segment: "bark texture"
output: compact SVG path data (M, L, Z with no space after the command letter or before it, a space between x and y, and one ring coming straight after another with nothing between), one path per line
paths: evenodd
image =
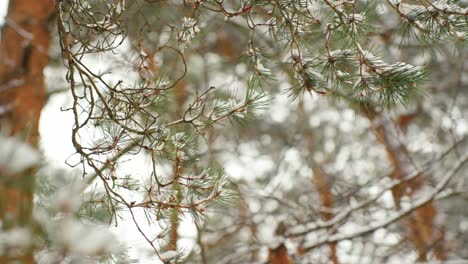
M41 111L46 99L46 91L43 71L48 63L48 51L50 43L50 35L49 22L54 9L54 0L10 0L7 17L2 32L2 37L0 45L0 131L18 137L35 147L38 147L39 135L38 130ZM33 206L34 180L35 169L29 169L19 174L8 177L0 177L0 219L3 223L4 229L30 224ZM16 260L22 263L34 263L32 251L24 252L15 252L7 250L4 255L0 257L0 263L9 263Z

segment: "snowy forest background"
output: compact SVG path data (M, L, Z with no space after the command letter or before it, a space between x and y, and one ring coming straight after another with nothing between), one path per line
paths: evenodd
M0 263L323 263L468 263L468 191L467 181L468 146L467 1L442 0L324 1L262 1L48 0L2 0L0 8L4 16L0 50Z

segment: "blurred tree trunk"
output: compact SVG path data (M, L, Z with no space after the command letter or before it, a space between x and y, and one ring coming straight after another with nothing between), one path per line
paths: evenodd
M184 113L184 104L188 96L188 93L186 84L184 81L180 81L174 86L175 108L175 112L177 117L182 117ZM177 243L179 239L178 230L180 223L180 213L179 209L175 208L172 213L169 234L169 242L166 249L169 250L177 250ZM173 190L177 193L176 202L178 206L181 203L183 198L178 181L179 176L183 173L182 169L179 165L178 157L175 158L173 169L174 173L173 178L174 181L173 186Z
M415 171L415 167L411 160L408 150L404 144L398 140L397 136L398 132L396 131L398 124L389 119L366 106L365 114L368 118L379 142L384 145L388 159L392 167L392 172L391 177L396 180L403 180L413 172ZM427 261L428 252L434 249L433 254L438 259L446 259L445 252L443 245L443 241L439 241L445 236L442 231L436 233L435 222L437 211L432 201L426 205L415 210L406 220L410 233L410 239L414 245L418 253L418 261ZM392 189L392 194L397 208L400 209L400 204L402 199L405 195L412 196L420 190L424 182L424 175L420 175L415 178L398 185Z
M0 45L0 131L15 136L35 147L38 146L39 137L38 128L41 111L46 99L46 92L43 71L48 63L48 52L50 41L49 21L54 9L53 0L10 0L7 17L2 32L2 37ZM0 181L0 219L3 223L2 229L28 225L31 221L33 205L34 183L34 177L35 169L28 170L12 177L4 178ZM0 263L9 263L16 259L22 263L34 263L33 253L31 249L29 252L20 252L16 257L0 256Z
M141 47L146 55L142 60L141 65L145 65L138 70L142 79L148 79L153 80L157 78L159 69L156 58L153 56L156 54L146 47ZM171 213L170 219L169 236L168 242L164 249L177 251L177 243L179 239L178 229L180 224L180 219L181 215L180 208L174 208ZM173 88L173 92L175 107L175 114L176 118L182 118L184 111L184 105L188 97L187 83L181 79ZM183 196L179 182L178 184L179 178L183 172L182 168L179 163L180 161L178 157L176 157L173 164L173 174L172 181L173 179L172 189L176 195L174 202L178 205L182 202Z
M333 194L331 193L327 178L329 178L320 166L316 164L312 164L313 178L313 182L319 194L321 204L324 210L331 210L322 212L322 217L325 221L329 221L333 219L334 215L331 211L334 203ZM330 254L330 258L333 264L338 264L340 263L338 259L336 251L336 247L337 243L333 242L329 244Z
M291 264L293 263L291 259L288 254L288 252L286 246L282 243L277 246L278 247L273 248L269 248L268 253L268 263L271 264Z
M312 182L316 189L318 193L320 202L323 209L321 212L321 217L326 221L331 221L335 215L331 211L334 205L334 198L332 193L330 189L330 176L326 174L321 166L310 160L310 166L312 170ZM337 254L336 249L337 245L336 241L328 244L330 251L329 258L333 264L340 264ZM314 135L311 133L308 137L308 143L310 152L313 153L313 150L316 143ZM301 109L300 111L304 112L301 103ZM301 251L304 249L299 249L300 253L304 253Z

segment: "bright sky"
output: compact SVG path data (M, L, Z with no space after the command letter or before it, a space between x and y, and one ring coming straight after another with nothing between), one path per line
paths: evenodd
M0 24L1 26L4 22L4 16L6 15L7 11L8 2L10 1L6 0L0 0Z

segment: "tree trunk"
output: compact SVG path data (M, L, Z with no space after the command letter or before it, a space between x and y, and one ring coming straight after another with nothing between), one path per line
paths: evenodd
M402 180L416 170L412 162L408 150L405 145L399 142L398 138L397 124L391 120L367 107L364 111L371 123L372 128L378 139L384 146L386 150L388 159L392 167L392 178L396 180ZM418 253L418 261L427 261L427 252L434 248L434 254L437 259L446 259L445 252L442 243L438 240L443 239L443 234L436 234L434 223L437 211L433 203L431 202L426 205L415 210L406 220L410 230L410 239L414 245ZM424 175L421 175L392 189L392 194L397 208L399 209L401 200L405 195L412 196L420 190L423 184Z
M321 212L321 216L325 221L329 221L333 219L334 215L331 211L334 205L334 198L332 193L330 189L330 177L326 174L321 166L310 160L310 166L312 169L313 178L312 176L312 182L316 189L318 193L320 202L324 210ZM333 264L340 264L337 254L337 242L333 242L328 244L330 251L329 258ZM313 134L308 135L308 143L311 154L315 145L315 139Z
M169 251L177 251L177 243L179 239L178 230L180 222L180 213L178 208L174 208L171 212L170 224L169 235L169 241L165 249ZM178 181L179 177L183 170L179 166L178 158L177 157L173 167L174 169L173 183L172 188L175 193L176 191L176 198L175 202L178 206L181 202L183 197L180 188Z
M278 247L274 248L269 248L268 253L268 263L271 264L292 264L292 261L288 254L288 252L286 247L282 242Z
M327 176L321 167L315 164L312 165L313 177L313 182L319 194L320 201L325 210L332 210L334 202L333 195L330 190L330 187L328 183ZM337 244L336 242L331 242L333 243L329 243L330 255L330 259L333 264L338 264L340 263L337 256L336 248ZM329 221L333 219L334 215L330 212L324 211L326 212L322 212L322 217L325 221Z
M41 111L46 99L46 92L43 71L48 62L48 52L50 41L49 21L54 9L53 0L10 0L5 25L2 30L2 37L0 45L0 131L15 136L35 147L38 146L39 137L38 128ZM30 224L33 206L34 182L35 169L29 169L19 174L8 178L8 182L4 176L0 183L0 219L3 223L2 227L6 229ZM26 252L16 252L14 256L8 256L8 252L0 257L0 263L9 263L16 259L22 263L35 263L31 249Z

